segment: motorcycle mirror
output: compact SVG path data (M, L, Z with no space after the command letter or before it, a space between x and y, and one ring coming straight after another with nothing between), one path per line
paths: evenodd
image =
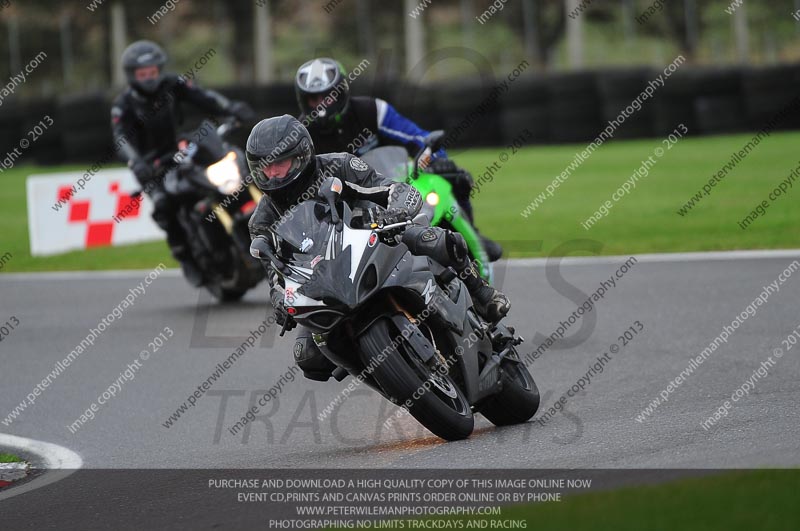
M428 134L423 140L424 146L417 154L414 160L413 168L411 176L414 180L418 178L420 169L423 168L422 163L423 159L430 160L431 155L440 149L443 143L445 136L445 132L442 130L437 130Z
M341 195L342 189L342 182L339 178L333 177L326 177L322 182L319 189L318 194L319 197L327 201L329 197L335 200Z
M331 216L331 221L338 226L341 220L340 219L336 208L336 204L341 194L343 185L341 180L335 177L328 177L323 180L318 193L318 196L327 203L330 208Z
M445 131L441 130L433 131L426 136L424 140L425 145L430 148L433 153L441 149L443 142L445 138Z
M413 218L413 223L418 225L425 226L429 226L431 223L430 219L426 213L422 211Z

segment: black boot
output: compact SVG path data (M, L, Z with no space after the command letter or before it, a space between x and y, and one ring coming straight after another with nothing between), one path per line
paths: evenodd
M479 233L480 238L484 249L486 252L490 262L495 262L501 258L503 253L503 247L498 243Z
M401 241L407 245L412 254L431 257L441 264L450 264L456 271L466 286L471 295L477 311L486 320L493 323L499 322L508 312L510 308L510 303L505 295L487 284L479 275L468 256L468 247L462 235L439 227L430 227L412 226L405 230Z
M509 311L511 307L510 301L505 294L489 285L482 277L480 277L474 266L471 264L459 274L473 299L475 309L481 316L489 322L494 324L500 321Z

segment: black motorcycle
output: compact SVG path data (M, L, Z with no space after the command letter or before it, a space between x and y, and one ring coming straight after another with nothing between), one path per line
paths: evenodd
M446 440L464 439L473 432L475 411L481 413L496 425L523 423L533 417L539 407L539 391L515 348L523 341L510 326L486 324L473 309L470 295L454 270L425 257L412 255L404 244L398 242L398 236L412 220L386 220L361 229L360 216L338 197L343 183L334 177L324 180L317 198L300 203L294 213L274 226L273 231L282 240L280 252L273 252L265 236L254 239L250 253L262 260L269 260L284 281L286 310L296 322L311 329L316 346L338 367L332 375L341 382L348 374L358 377L394 403L406 409L431 432Z
M250 240L248 221L262 194L250 179L245 156L241 149L223 140L237 125L235 120L228 120L217 126L209 121L204 121L199 128L179 137L177 153L169 156L166 161L158 161L171 166L164 176L164 189L180 204L178 218L187 236L192 255L203 276L203 285L219 301L236 301L264 278L264 268L249 252Z

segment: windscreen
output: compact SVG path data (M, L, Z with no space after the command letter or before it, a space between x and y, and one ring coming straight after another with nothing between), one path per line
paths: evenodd
M408 167L409 161L406 149L400 146L386 146L372 150L361 156L362 160L382 175L393 180L404 180L408 175Z
M305 201L298 205L293 214L287 214L275 228L274 232L287 243L294 248L296 261L310 261L318 255L324 256L328 241L332 234L330 221L325 206L315 201ZM304 256L308 260L303 260Z

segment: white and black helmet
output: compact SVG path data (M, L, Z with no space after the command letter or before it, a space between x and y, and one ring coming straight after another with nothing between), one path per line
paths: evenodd
M260 190L267 192L284 189L299 179L309 167L309 164L315 155L315 149L310 135L305 127L296 119L289 114L260 121L252 130L248 138L246 148L246 155L249 168L254 181ZM291 158L292 162L285 175L269 177L265 171L268 165L282 162Z
M167 61L167 55L161 47L152 41L145 40L141 40L133 43L128 46L123 53L122 58L122 64L129 84L136 89L144 94L151 95L157 91L164 79L163 68ZM159 73L158 78L143 80L137 80L136 75L136 69L152 66L158 67Z
M305 63L298 69L295 79L295 89L297 101L302 113L313 121L323 124L337 123L348 109L350 101L350 91L345 70L339 62L329 58L316 58ZM323 98L321 102L315 105L311 104L309 100Z

